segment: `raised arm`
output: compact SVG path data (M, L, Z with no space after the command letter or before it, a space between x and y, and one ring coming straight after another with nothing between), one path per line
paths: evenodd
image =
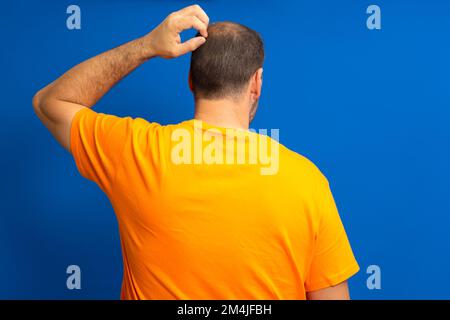
M157 27L147 35L91 58L75 66L53 82L38 92L33 99L33 107L38 117L63 147L70 151L70 128L73 117L81 109L85 107L91 108L100 99L118 82L143 63L153 57L174 58L195 50L205 42L207 35L207 28L209 19L205 12L196 4L171 14ZM180 34L183 30L196 28L202 36L195 37L182 44Z

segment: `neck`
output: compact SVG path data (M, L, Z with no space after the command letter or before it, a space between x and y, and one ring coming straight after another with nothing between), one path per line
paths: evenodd
M234 101L230 99L214 100L198 99L195 103L195 113L194 118L205 122L211 125L221 127L229 128L248 129L249 127L249 113L244 103L238 101Z

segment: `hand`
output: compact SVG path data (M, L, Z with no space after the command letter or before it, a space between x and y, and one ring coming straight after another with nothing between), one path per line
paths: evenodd
M165 58L174 58L195 50L203 44L204 44L208 35L207 30L209 19L208 17L201 7L197 5L193 5L170 14L164 21L145 37L151 52L151 56L159 56ZM183 31L192 28L198 30L201 35L190 39L182 43L181 40L180 33Z

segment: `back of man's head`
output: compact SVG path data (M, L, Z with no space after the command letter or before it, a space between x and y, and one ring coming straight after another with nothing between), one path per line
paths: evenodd
M196 99L202 98L207 99L220 99L230 97L234 97L240 94L256 71L263 66L264 54L263 42L259 34L253 30L247 27L236 23L228 22L222 22L213 24L208 27L208 37L206 43L193 52L191 58L191 62L190 73L193 92Z

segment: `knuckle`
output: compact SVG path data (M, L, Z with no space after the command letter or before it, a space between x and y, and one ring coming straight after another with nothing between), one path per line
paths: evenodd
M170 27L171 28L176 26L177 24L177 19L174 17L170 18L172 19L168 19L167 23L168 27Z
M193 10L199 12L197 11L202 11L202 9L200 5L196 4L192 5L191 7Z
M169 23L172 22L177 19L178 15L175 13L171 13L167 18L167 20Z

